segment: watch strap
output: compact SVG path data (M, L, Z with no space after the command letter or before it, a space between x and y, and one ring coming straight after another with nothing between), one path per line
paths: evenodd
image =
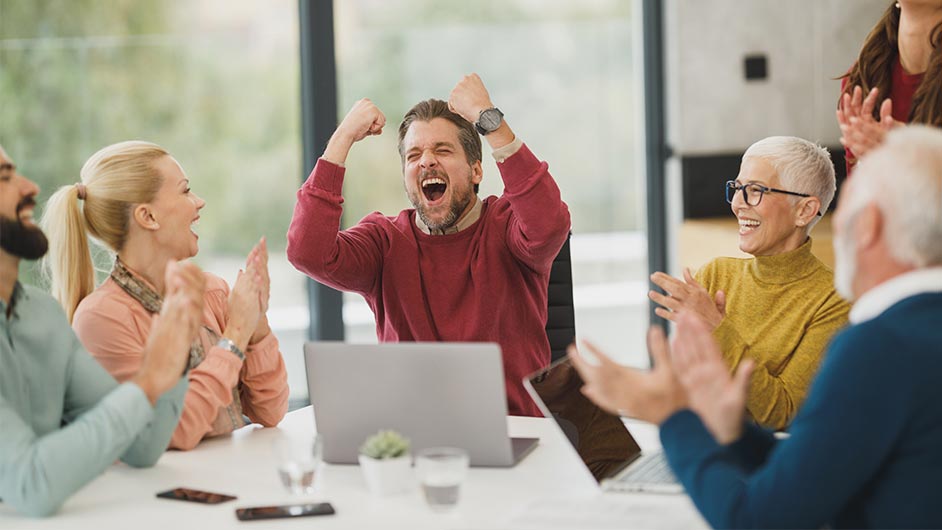
M223 337L217 342L216 346L229 351L235 355L241 360L245 361L245 355L243 351L231 340L227 338Z

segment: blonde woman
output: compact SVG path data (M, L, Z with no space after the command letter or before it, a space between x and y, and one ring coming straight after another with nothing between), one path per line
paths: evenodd
M79 183L62 187L48 201L42 223L50 239L50 253L44 265L51 279L52 293L63 307L79 338L91 354L119 381L125 381L139 369L148 332L158 314L165 294L164 269L171 260L185 260L198 254L198 236L192 229L205 202L190 190L189 179L175 159L164 149L148 142L130 141L107 146L93 155L83 166ZM266 245L264 239L249 254L244 272L240 274L231 290L222 278L207 273L201 330L190 349L189 386L181 419L170 441L170 447L185 450L193 448L205 437L226 434L244 424L243 415L265 426L275 426L286 412L288 395L286 372L279 346L266 320L269 290ZM92 236L117 254L110 276L96 288L88 237Z

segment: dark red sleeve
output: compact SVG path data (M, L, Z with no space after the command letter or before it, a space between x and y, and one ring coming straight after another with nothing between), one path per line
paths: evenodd
M498 165L505 187L503 196L510 203L512 212L507 234L509 248L516 258L535 271L548 271L554 258L567 239L570 228L570 214L567 206L561 199L560 191L548 170L548 164L537 159L524 144L517 152Z
M341 194L345 168L319 158L311 175L298 192L296 205L287 236L287 258L297 269L324 284L337 289L362 293L369 292L380 275L386 238L385 233L376 220L382 216L378 214L369 216L349 230L340 231L343 198Z

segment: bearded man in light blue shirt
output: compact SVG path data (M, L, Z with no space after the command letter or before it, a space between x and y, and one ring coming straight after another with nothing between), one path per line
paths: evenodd
M142 368L133 379L120 386L87 352L73 332L59 304L47 293L18 281L19 261L40 259L49 247L45 236L32 220L38 186L18 173L15 165L0 145L0 427L0 500L25 514L41 517L55 512L69 496L92 480L118 459L134 467L152 466L165 450L179 418L188 381L182 377L190 346L199 326L203 298L203 276L194 264L174 264L167 268L167 283L170 292L149 338Z

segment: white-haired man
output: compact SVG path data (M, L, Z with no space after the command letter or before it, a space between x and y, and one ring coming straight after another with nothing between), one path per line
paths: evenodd
M693 313L681 315L669 356L663 334L655 334L652 351L661 362L651 374L614 366L603 356L601 366L593 366L573 352L573 361L586 380L586 394L609 409L623 409L660 424L661 440L671 466L706 519L717 528L819 528L825 526L859 528L942 528L942 506L937 499L942 488L942 387L937 380L942 370L942 320L942 131L924 126L911 126L889 133L884 144L863 158L844 190L834 222L838 285L843 295L855 300L850 326L835 337L807 399L785 441L743 421L750 368L748 363L731 377L707 325Z

